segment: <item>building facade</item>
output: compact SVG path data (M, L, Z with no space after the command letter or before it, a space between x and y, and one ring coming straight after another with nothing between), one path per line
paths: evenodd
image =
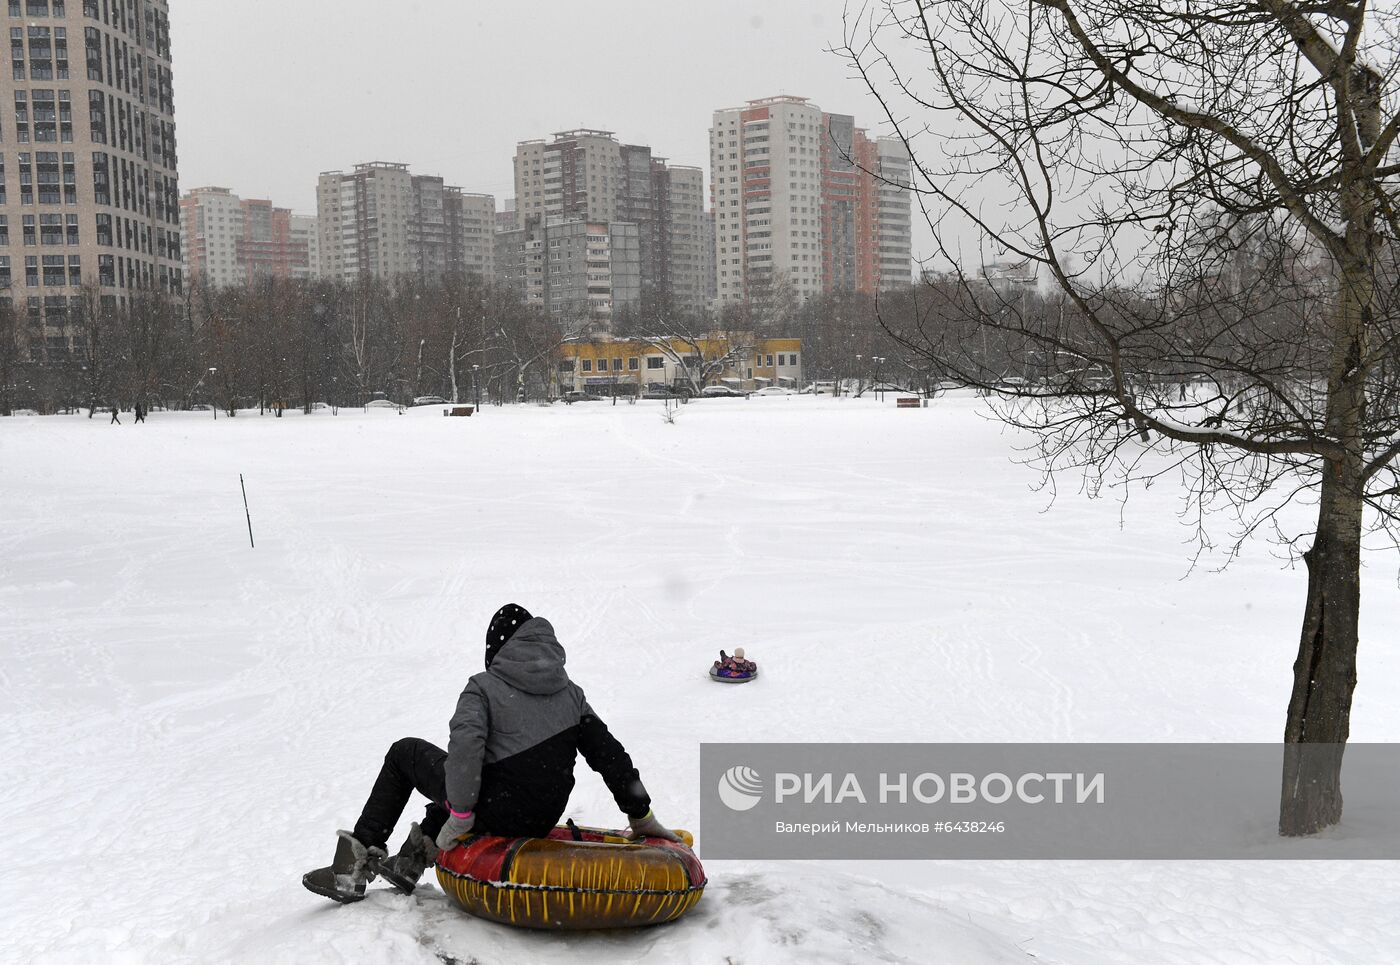
M788 283L800 301L824 292L849 291L871 294L912 283L912 241L910 227L910 159L901 141L889 138L870 139L850 115L828 114L805 98L784 96L750 101L745 107L715 111L711 131L711 199L715 222L715 270L718 303L733 304L756 298L775 285Z
M22 339L34 359L80 348L72 317L85 289L97 291L107 304L120 304L140 292L178 294L184 289L168 11L167 0L8 0L10 70L2 72L0 97L13 112L0 137L0 287L21 318Z
M612 132L588 129L554 133L552 141L531 140L518 143L514 163L518 229L535 220L543 224L573 221L634 224L638 232L642 298L660 307L694 311L705 306L703 264L697 252L704 243L704 206L703 173L698 168L670 165L645 145L621 145Z
M525 227L496 232L496 282L515 290L524 302L542 308L567 328L607 329L618 312L637 305L641 296L641 242L636 224L620 222L605 223L573 219L541 220L539 216L528 216Z
M322 276L350 283L366 277L392 282L407 276L430 283L447 276L477 275L488 279L493 271L495 202L490 195L473 194L445 184L441 177L413 175L406 163L372 162L357 164L352 172L328 171L319 177L317 195Z
M216 287L246 284L257 278L307 279L319 276L316 219L293 215L289 209L275 207L269 200L243 200L224 187L195 188L181 198L184 265L187 280L192 284Z
M803 380L801 339L712 334L692 339L676 337L646 340L613 338L606 335L568 341L561 346L553 389L555 394L576 391L602 395L631 395L670 391L694 392L708 385L727 385L743 392L772 385L799 387Z

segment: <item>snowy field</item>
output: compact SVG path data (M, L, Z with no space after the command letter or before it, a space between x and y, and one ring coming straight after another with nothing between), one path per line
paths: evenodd
M473 419L441 419L436 409L213 419L209 413L155 414L142 426L72 417L0 419L0 756L0 825L7 829L0 960L16 962L797 963L1392 963L1400 959L1400 871L1394 863L707 862L711 885L694 913L679 924L629 933L561 936L516 932L459 914L429 876L410 899L374 883L367 901L343 908L303 891L300 874L330 860L336 828L351 826L388 744L410 734L441 742L463 681L480 667L485 622L508 600L551 619L569 652L569 670L636 760L664 823L696 828L700 741L1273 741L1281 733L1306 577L1257 544L1226 572L1187 571L1190 548L1172 485L1137 494L1125 505L1065 492L1049 512L1031 471L1012 463L1016 437L981 417L977 399L941 398L928 410L896 411L892 401L773 397L695 402L668 426L657 403L494 408ZM1353 738L1400 741L1400 602L1394 552L1370 556ZM717 649L739 645L760 662L766 677L746 687L716 687L703 676ZM605 787L581 763L570 815L592 824L620 820ZM245 474L258 547L249 549L238 475Z

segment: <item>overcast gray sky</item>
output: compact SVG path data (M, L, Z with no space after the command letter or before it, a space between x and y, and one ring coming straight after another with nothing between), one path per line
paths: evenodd
M873 133L890 133L879 122L878 106L838 56L825 51L841 41L843 0L592 0L490 0L172 0L171 13L182 190L213 184L313 214L317 173L371 160L408 162L417 173L443 175L450 183L505 199L513 194L512 163L515 142L581 126L613 130L623 142L644 144L677 162L708 168L708 131L712 110L775 94L805 95L830 112L852 114Z

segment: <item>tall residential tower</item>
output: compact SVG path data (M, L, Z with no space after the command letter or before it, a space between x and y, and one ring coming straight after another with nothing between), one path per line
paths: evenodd
M321 174L318 184L318 212L322 276L352 282L364 276L393 281L405 275L433 282L447 275L475 274L488 279L493 274L495 205L493 196L465 192L460 188L446 185L441 177L412 175L407 164L375 162L358 164L351 173L336 171Z
M273 206L269 200L243 200L224 187L195 188L181 198L186 277L187 283L216 287L245 284L257 278L307 279L319 276L317 232L314 219L295 215L288 209Z
M645 145L621 145L610 131L581 129L553 134L553 141L533 140L518 143L515 160L517 228L571 222L636 225L639 246L641 298L658 306L684 310L704 307L703 261L698 249L704 242L703 174L698 168L670 165Z
M168 2L158 0L9 0L10 70L2 73L0 98L13 112L0 137L0 287L24 320L22 327L32 357L66 354L82 337L70 324L85 287L96 290L108 304L122 304L136 292L179 293L183 287Z
M901 142L891 138L870 139L851 116L826 113L803 97L782 96L750 101L745 107L716 111L711 130L711 194L715 219L715 253L718 299L721 304L742 302L784 277L801 301L822 292L845 291L872 293L911 284L910 159Z

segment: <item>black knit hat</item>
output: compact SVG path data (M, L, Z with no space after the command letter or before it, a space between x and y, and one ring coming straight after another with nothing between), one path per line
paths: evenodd
M514 634L524 622L532 619L532 615L524 608L515 604L507 604L499 609L491 620L486 637L485 665L488 669L496 654L501 648Z

